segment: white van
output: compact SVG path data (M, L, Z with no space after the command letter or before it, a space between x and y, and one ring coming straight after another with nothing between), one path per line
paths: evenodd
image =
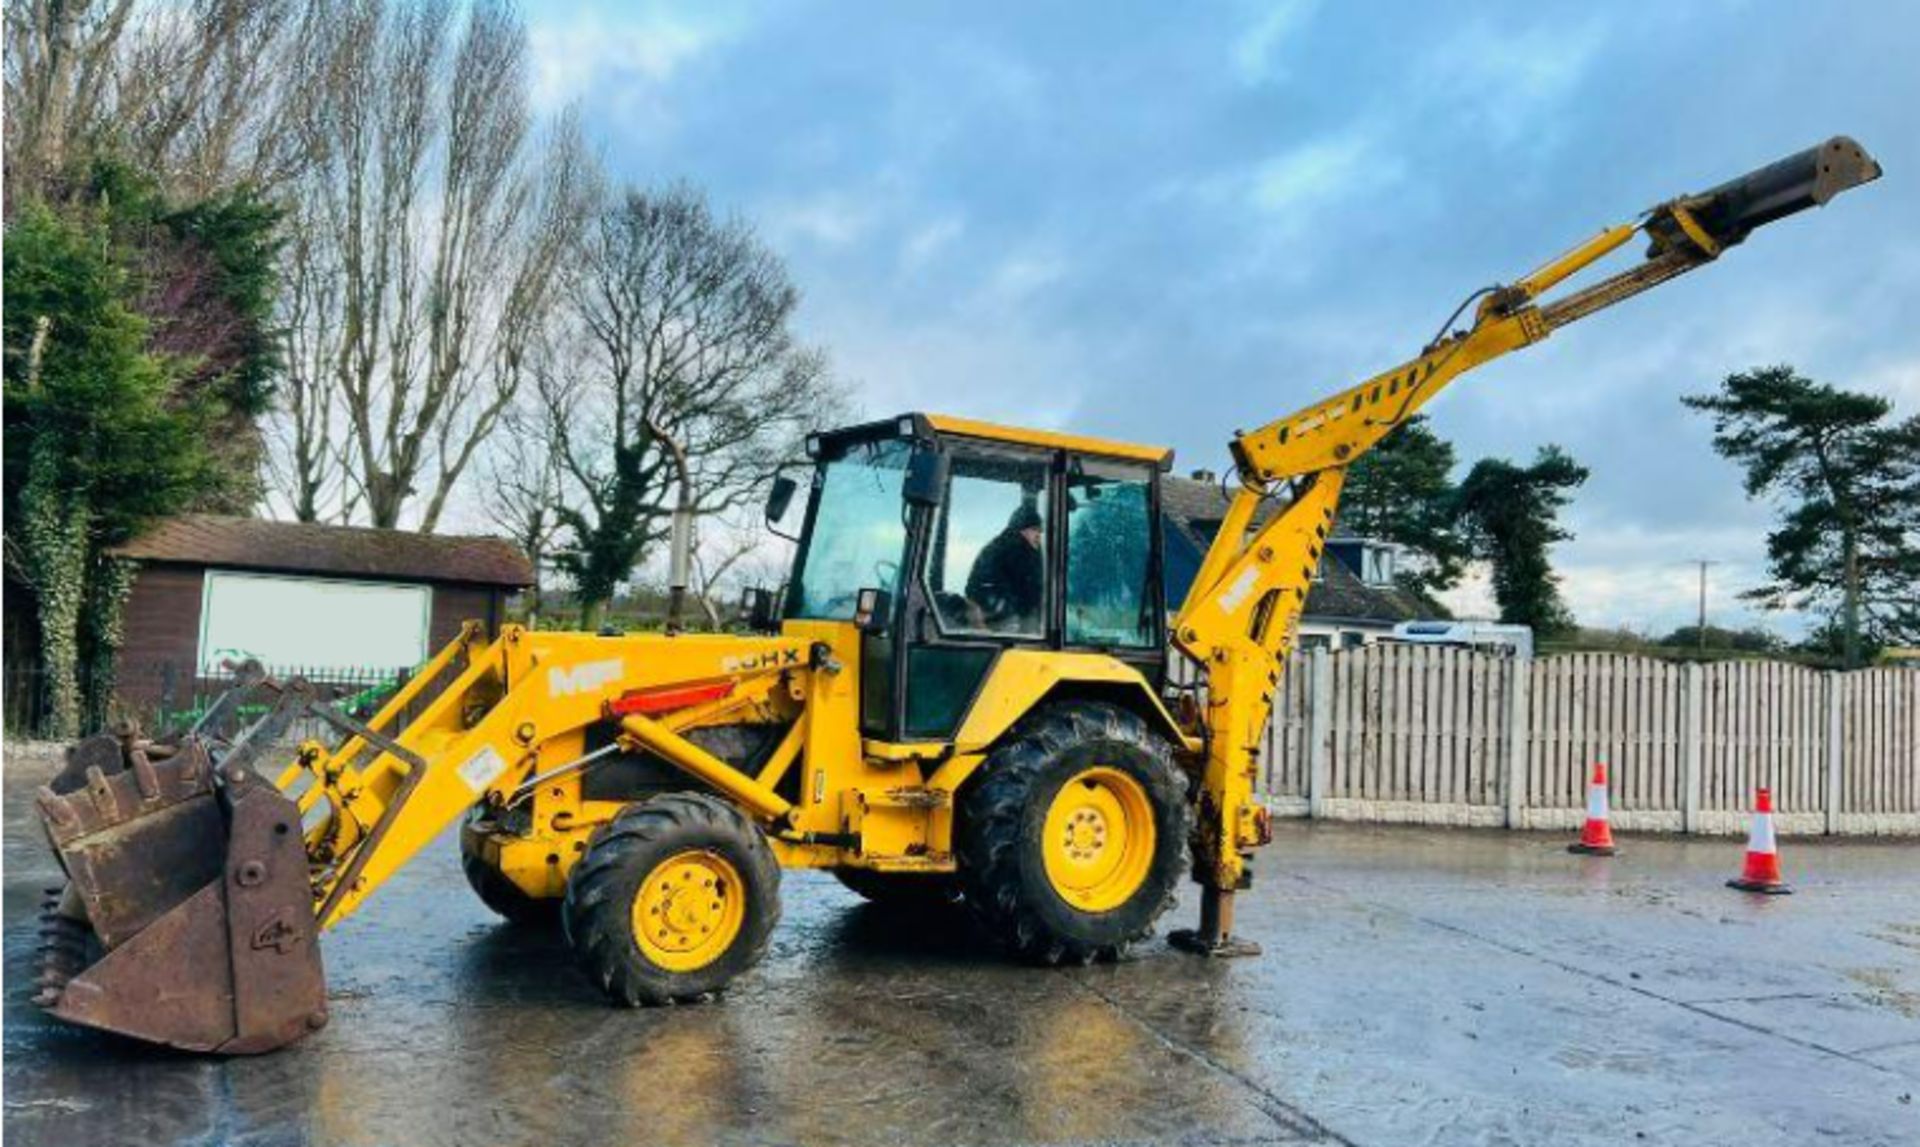
M1475 621L1418 620L1399 623L1383 640L1399 643L1437 645L1490 650L1506 650L1518 657L1529 658L1533 657L1533 634L1531 628L1525 625Z

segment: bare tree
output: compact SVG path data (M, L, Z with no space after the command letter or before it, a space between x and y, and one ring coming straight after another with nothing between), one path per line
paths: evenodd
M520 546L534 566L536 580L528 599L528 610L537 615L542 606L542 579L560 532L559 508L563 495L564 476L557 453L552 449L546 413L518 400L502 413L499 423L480 464L485 513L489 521Z
M548 309L550 285L593 200L594 175L574 117L564 117L543 140L534 130L529 105L525 26L504 2L478 0L458 28L448 0L390 4L385 0L334 0L319 66L326 92L307 109L306 147L318 160L298 186L293 226L303 239L293 247L288 324L301 324L315 397L301 412L285 410L282 495L299 506L312 476L297 459L328 457L344 481L338 499L377 526L395 527L419 499L419 528L434 530L463 472L510 405L525 373L522 359ZM337 404L338 423L317 413L321 403Z
M41 190L54 175L64 169L76 145L106 118L111 104L112 70L133 14L132 0L90 3L79 0L8 0L6 11L5 74L5 159L7 199L14 200L23 190Z
M307 48L323 30L327 6L307 0L147 0L7 0L5 37L6 187L9 200L23 193L56 194L73 161L95 143L111 144L158 178L169 193L191 201L242 183L270 190L296 175L307 159L295 111L313 98L319 78Z
M306 46L323 33L328 6L303 0L190 0L182 6L151 3L126 45L116 70L116 121L134 160L151 170L165 172L175 192L192 199L240 182L272 190L298 175L309 159L298 110L323 92L323 78Z
M695 533L692 550L693 591L710 629L720 631L726 619L726 600L747 584L773 588L783 578L787 545L753 525L744 525L714 515L701 522Z
M781 262L742 221L716 219L698 191L682 186L659 192L629 191L605 208L588 228L567 282L566 339L578 355L540 376L541 394L550 411L552 440L573 492L560 514L571 544L558 563L575 581L586 624L593 625L615 590L668 532L677 478L662 435L685 445L696 516L721 514L750 502L774 471L795 458L803 431L833 417L842 401L821 353L801 345L789 325L800 296Z
M277 416L268 422L269 447L265 461L269 487L283 499L293 519L304 522L322 521L331 511L346 521L355 505L342 495L348 461L342 450L350 440L336 433L339 403L333 377L334 350L339 344L340 282L336 267L329 263L330 246L317 242L313 234L295 228L290 233L283 269L280 304L284 344Z

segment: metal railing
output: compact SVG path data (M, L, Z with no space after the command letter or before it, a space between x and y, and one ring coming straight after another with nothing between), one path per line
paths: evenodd
M192 725L231 684L231 675L184 662L132 662L117 666L112 674L111 696L103 712L82 713L82 731L92 731L130 720L153 734ZM350 714L363 717L371 714L407 680L413 670L388 667L292 666L267 666L268 671L281 679L299 675L318 688L321 696ZM42 739L52 735L50 678L38 664L7 664L0 673L6 735L11 738ZM266 702L242 706L235 715L245 721L266 712ZM316 727L295 730L299 736L315 735L320 729ZM83 695L91 683L83 671Z

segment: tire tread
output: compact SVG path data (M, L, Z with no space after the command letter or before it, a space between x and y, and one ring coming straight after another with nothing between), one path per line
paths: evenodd
M1073 701L1046 705L1028 716L992 755L979 778L962 793L957 844L966 902L976 920L1019 957L1045 965L1119 959L1134 944L1151 936L1156 920L1173 906L1191 821L1186 778L1173 761L1170 747L1135 713L1107 702ZM1022 864L1036 790L1063 755L1080 746L1100 742L1129 746L1146 754L1145 783L1150 803L1168 816L1149 881L1159 886L1151 901L1124 905L1099 939L1067 935L1049 923L1042 897L1058 900L1050 887L1034 887ZM1176 854L1168 858L1169 837Z
M780 913L778 864L758 827L736 808L709 794L689 791L666 794L627 807L590 837L587 850L570 873L561 914L566 937L584 971L616 1002L629 1007L673 1005L708 998L722 990L727 981L758 964L768 950ZM687 847L724 848L740 873L750 900L742 940L711 966L682 974L653 967L642 958L632 933L630 902L634 891L657 860Z

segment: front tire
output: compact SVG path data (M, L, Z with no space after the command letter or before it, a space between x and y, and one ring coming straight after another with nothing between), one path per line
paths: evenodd
M697 1000L716 993L763 958L780 914L778 865L760 829L734 806L707 794L687 792L662 795L630 806L596 832L569 877L561 915L566 936L584 970L615 1002L627 1006L654 1006Z
M980 776L961 797L957 847L966 903L984 928L1023 958L1046 964L1117 958L1130 944L1150 936L1156 920L1171 906L1183 869L1191 817L1184 776L1173 761L1170 747L1137 714L1105 702L1066 702L1046 706L1028 717L989 759Z

